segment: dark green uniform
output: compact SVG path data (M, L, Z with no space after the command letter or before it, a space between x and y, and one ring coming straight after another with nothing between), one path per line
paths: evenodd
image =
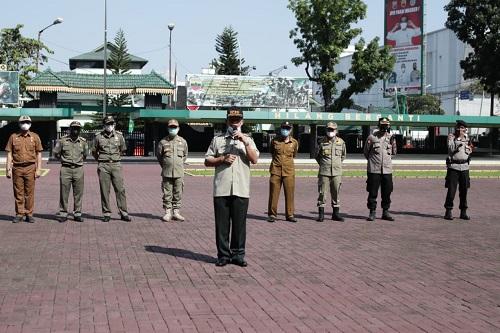
M105 131L100 132L95 136L92 154L98 162L98 172L100 187L102 211L105 218L111 215L109 199L110 187L112 183L115 192L117 204L121 217L128 217L125 188L123 180L121 163L120 163L122 154L126 151L126 146L124 138L121 132L113 130L109 133Z
M54 156L61 161L60 178L60 191L59 212L59 216L63 217L67 217L68 213L68 202L70 189L73 188L74 208L74 217L81 217L82 207L82 200L84 189L84 172L83 165L87 155L88 147L86 140L82 137L79 136L73 140L69 135L61 138L57 143L54 149Z

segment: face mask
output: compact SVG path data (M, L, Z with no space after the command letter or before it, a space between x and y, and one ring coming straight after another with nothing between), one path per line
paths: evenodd
M169 136L173 137L176 136L179 130L179 128L168 128L168 130Z
M240 127L233 128L232 126L228 126L228 133L232 136L236 134L236 133L240 131Z
M114 130L115 126L113 125L105 125L105 131L109 133L110 133Z
M80 132L80 129L70 129L70 136L75 137L79 136Z
M20 124L20 129L24 131L28 131L30 129L31 125L30 123L24 123Z
M287 137L289 136L291 131L290 130L290 129L281 128L281 131L280 132L283 137Z
M336 131L327 131L327 136L330 138L332 138L336 136Z
M407 23L403 22L404 23L400 23L400 26L402 30L405 30L407 27Z

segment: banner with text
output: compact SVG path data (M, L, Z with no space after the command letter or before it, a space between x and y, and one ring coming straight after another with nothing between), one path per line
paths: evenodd
M220 75L203 75L191 74L187 76L186 84L187 88L187 107L192 110L201 107L226 107L233 106L255 108L303 109L308 109L309 105L310 82L304 78L273 77L265 76L260 77L244 76Z
M423 0L385 0L385 45L391 46L391 53L396 57L396 62L393 70L388 79L384 83L384 94L391 96L397 93L408 95L415 95L422 94L423 88L422 76L423 66L422 58L423 56Z
M0 104L18 104L19 100L19 73L15 71L0 71Z

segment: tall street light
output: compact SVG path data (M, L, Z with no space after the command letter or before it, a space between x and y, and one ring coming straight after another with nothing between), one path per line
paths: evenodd
M38 32L38 43L36 61L36 70L38 73L39 65L40 49L40 45L41 35L45 30L54 25L55 25L59 24L63 22L63 18L56 18L53 22L53 23L42 29Z
M103 120L106 116L107 106L107 0L104 0L104 40L103 71Z
M170 23L169 25L168 23L169 35L169 81L171 84L172 80L171 75L172 70L171 66L172 48L172 30L174 29L175 25L174 23Z

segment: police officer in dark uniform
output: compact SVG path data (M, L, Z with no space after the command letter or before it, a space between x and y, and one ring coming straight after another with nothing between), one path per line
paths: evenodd
M447 168L447 172L445 186L448 190L444 207L446 210L444 218L448 220L453 220L452 212L454 199L458 185L460 202L459 206L460 212L460 218L464 220L469 220L470 218L467 214L467 193L470 186L469 168L470 159L473 148L467 135L467 124L462 120L456 120L455 134L449 134L448 139L448 156L446 160Z
M81 124L77 120L70 123L70 131L69 135L63 136L57 143L54 149L54 156L61 161L60 178L60 193L59 214L57 218L61 223L67 221L69 192L73 187L74 209L74 220L78 222L83 222L82 213L82 200L84 189L84 171L83 167L87 154L88 147L86 139L80 136Z
M368 193L367 205L369 212L368 221L374 221L376 212L378 191L381 187L381 196L382 200L381 205L383 210L382 219L390 221L395 221L389 212L391 201L390 197L393 190L392 169L392 158L397 152L396 142L390 132L390 122L388 118L384 117L379 119L378 124L378 129L374 133L370 134L364 146L364 157L368 160L367 169L367 188Z

